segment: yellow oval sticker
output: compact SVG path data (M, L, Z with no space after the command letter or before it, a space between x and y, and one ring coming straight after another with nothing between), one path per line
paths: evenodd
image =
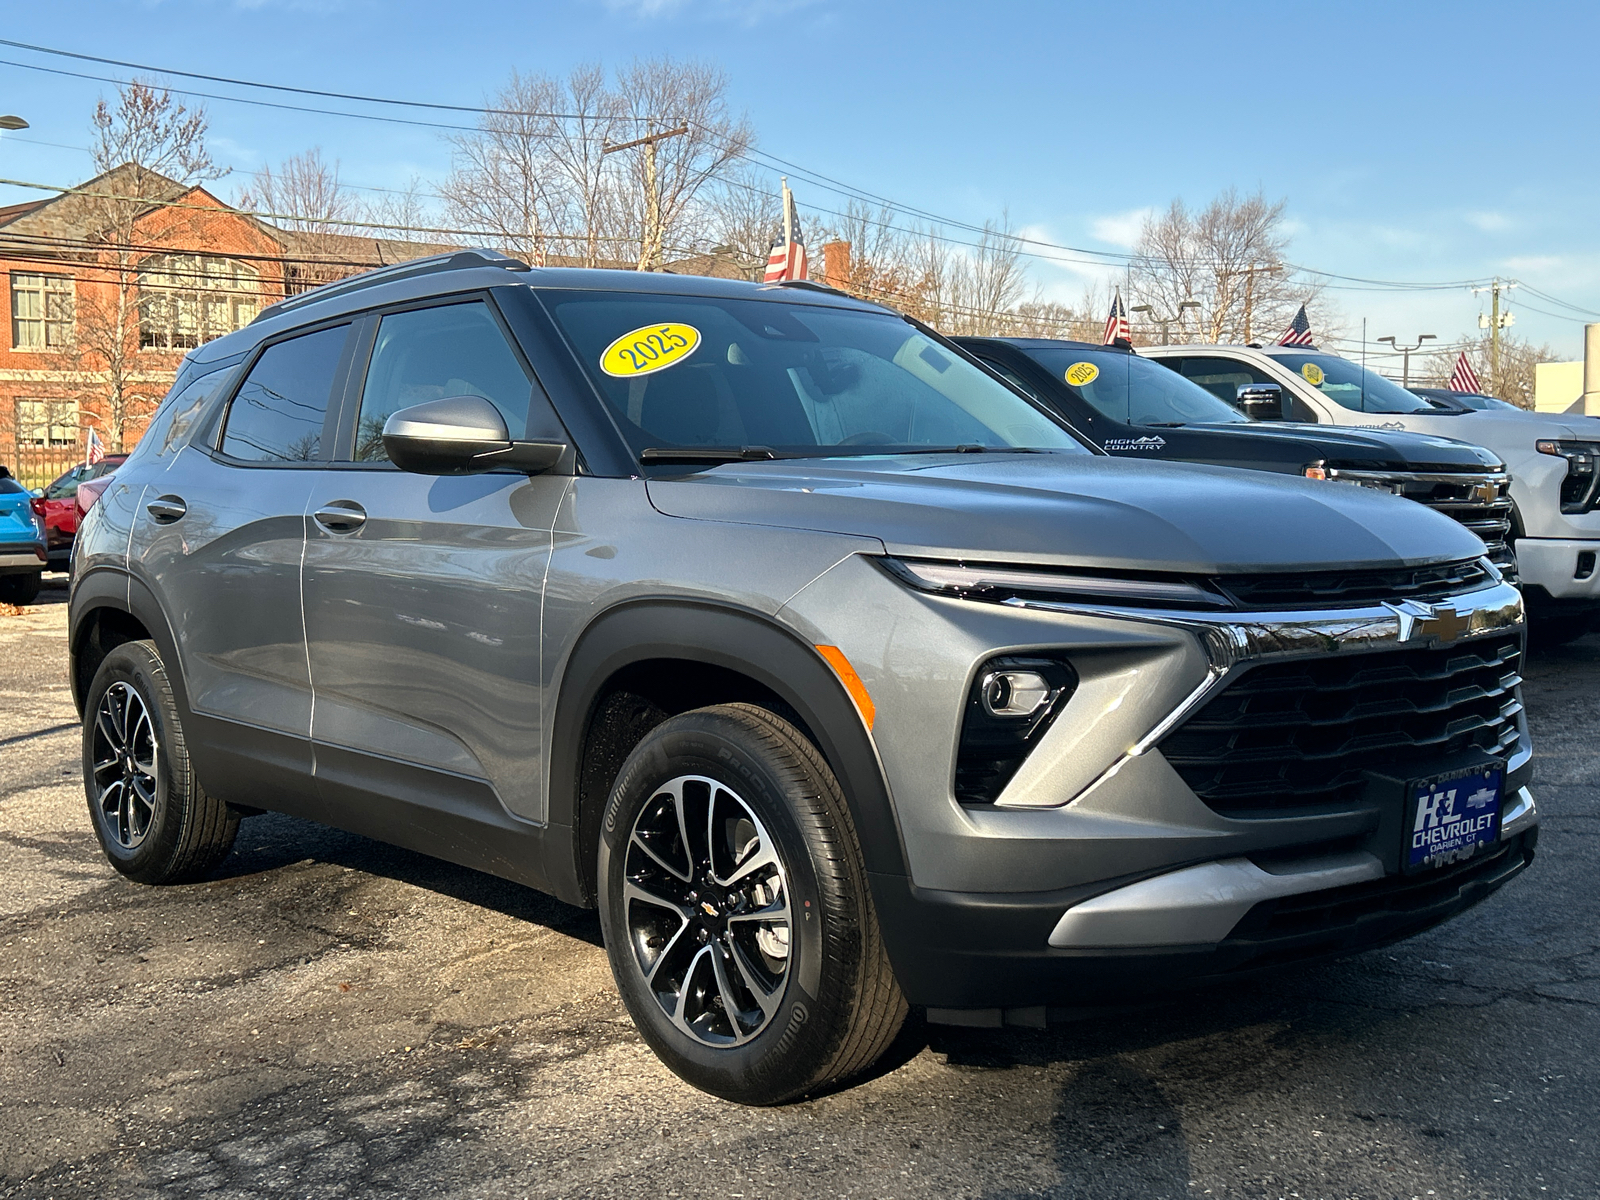
M1098 377L1099 369L1094 363L1081 361L1070 366L1065 373L1065 378L1068 383L1074 386L1083 386L1092 382Z
M1324 372L1316 364L1308 362L1301 367L1301 374L1311 385L1320 387L1324 380Z
M662 323L638 328L623 335L612 342L603 353L600 364L606 374L617 377L630 377L646 375L666 368L691 355L700 343L701 334L695 327L680 323Z

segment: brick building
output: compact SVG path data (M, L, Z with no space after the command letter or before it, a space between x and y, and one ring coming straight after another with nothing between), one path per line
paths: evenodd
M185 186L126 164L55 197L0 208L0 345L0 460L31 487L40 485L83 458L87 430L93 426L109 449L133 447L188 349L249 323L263 305L354 272L439 251L441 246L280 229L232 209L201 186Z

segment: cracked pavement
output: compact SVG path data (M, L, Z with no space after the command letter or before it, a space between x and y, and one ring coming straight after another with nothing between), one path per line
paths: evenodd
M57 583L24 616L0 618L0 1145L0 1197L1027 1197L1600 1198L1600 1064L1600 636L1550 651L1527 665L1542 837L1535 866L1479 907L1429 934L1363 956L1044 1032L914 1029L883 1073L856 1088L779 1110L739 1109L693 1091L663 1069L635 1034L612 986L594 917L514 885L313 824L271 815L249 819L215 880L158 890L127 883L103 862L91 834L78 775L78 737L64 670L65 587Z

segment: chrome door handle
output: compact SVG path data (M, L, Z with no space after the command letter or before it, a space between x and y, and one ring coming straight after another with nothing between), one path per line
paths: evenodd
M158 497L147 505L147 510L158 524L172 524L186 515L186 505L181 497L169 494Z
M360 505L352 501L333 501L315 510L312 517L319 525L332 532L351 532L360 528L366 520L366 513Z

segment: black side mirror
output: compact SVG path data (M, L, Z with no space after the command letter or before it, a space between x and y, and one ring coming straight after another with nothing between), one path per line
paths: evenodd
M1256 420L1284 420L1283 395L1280 385L1268 383L1240 384L1236 390L1236 406L1247 416Z
M389 459L404 471L430 475L462 475L509 469L531 475L543 473L556 465L568 447L561 441L511 441L503 416L488 400L478 396L456 396L416 405L393 413L386 421L381 435Z

